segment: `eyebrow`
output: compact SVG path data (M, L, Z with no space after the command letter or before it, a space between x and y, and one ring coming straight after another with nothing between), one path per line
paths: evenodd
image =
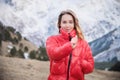
M70 20L68 21L72 21L74 20Z

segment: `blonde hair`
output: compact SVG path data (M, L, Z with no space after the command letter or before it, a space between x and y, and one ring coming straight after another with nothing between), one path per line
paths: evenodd
M72 16L73 17L74 25L74 29L76 30L78 38L83 39L84 39L84 37L81 29L79 23L78 19L75 14L72 10L65 10L67 11L62 11L59 16L58 18L58 22L57 25L59 29L60 30L61 26L60 27L61 20L63 15L68 14ZM59 31L59 32L60 32L60 31Z

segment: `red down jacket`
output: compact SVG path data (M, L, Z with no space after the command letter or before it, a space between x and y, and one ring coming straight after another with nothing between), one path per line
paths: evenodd
M71 44L71 42L70 44L68 33L64 32L66 31L60 30L60 34L58 35L52 36L47 39L46 44L47 53L49 57L50 61L50 74L48 78L48 80L67 80L66 77L67 79L67 74L69 57L70 53L72 53L72 57L70 65L69 74L69 80L84 80L84 74L86 74L92 72L94 68L94 61L93 59L91 50L87 42L84 40L79 39L77 45L73 50ZM75 30L72 30L70 34L73 38L76 34Z

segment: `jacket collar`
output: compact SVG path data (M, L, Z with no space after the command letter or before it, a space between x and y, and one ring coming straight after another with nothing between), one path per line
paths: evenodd
M76 36L76 32L74 28L70 33L65 32L63 29L60 29L60 34L64 39L69 40L69 34L71 37L75 37Z

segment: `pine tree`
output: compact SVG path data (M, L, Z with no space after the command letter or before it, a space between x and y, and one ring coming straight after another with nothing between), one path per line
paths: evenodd
M10 52L11 56L12 57L16 56L16 53L17 51L15 47L13 47Z
M24 52L28 52L28 47L26 45L24 48Z
M24 52L20 49L18 51L18 57L22 58L26 58L24 56Z
M35 59L36 57L36 51L34 50L32 51L31 51L29 56L31 59Z
M21 34L18 32L16 32L17 36L18 36L18 40L21 40L22 38Z

